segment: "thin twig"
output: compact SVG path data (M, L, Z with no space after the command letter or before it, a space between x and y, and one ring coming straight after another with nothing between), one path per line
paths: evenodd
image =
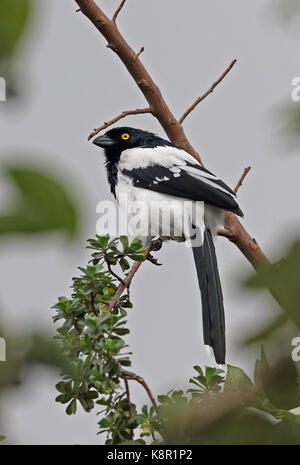
M189 107L178 121L181 125L182 124L186 117L195 109L198 104L204 100L207 96L211 94L214 90L222 81L231 70L236 63L238 61L236 60L237 59L233 60L229 66L223 73L219 78L218 80L214 82L207 92L206 92L200 97Z
M118 287L113 297L108 304L106 311L112 311L115 306L118 302L121 296L125 289L128 289L135 274L136 273L143 262L141 261L136 261L127 275L125 279ZM146 250L144 255L147 257L147 256L151 250L151 246L149 246Z
M98 315L95 305L95 296L97 296L93 293L91 293L91 297L90 298L91 302L91 306L92 310L95 315L95 316L99 316Z
M135 55L135 59L138 59L139 57L144 51L145 50L144 47L141 47L141 48L137 54Z
M131 405L130 392L129 387L128 378L124 377L123 379L124 379L126 394L127 401L129 410L129 417L130 419L133 418L132 406ZM130 430L130 435L131 439L134 439L134 432L132 428Z
M243 173L236 186L234 189L234 192L237 193L240 187L241 187L244 180L248 173L251 169L251 167L250 166L245 168Z
M105 260L109 271L116 279L124 285L125 284L124 280L113 271L111 265L108 260Z
M136 381L143 386L146 391L151 402L157 414L159 415L159 412L157 404L153 395L150 389L145 380L141 377L132 372L122 369L121 372L121 377L125 379L126 378L130 380L134 380Z
M88 140L89 140L96 135L101 131L109 127L120 120L126 117L127 116L132 115L143 114L152 113L152 111L150 107L145 107L147 108L124 111L119 115L109 121L104 123L101 127L94 129L94 131L89 135Z
M112 20L115 24L116 22L116 20L125 3L126 3L126 0L122 0L122 1L118 8L115 12L112 18Z

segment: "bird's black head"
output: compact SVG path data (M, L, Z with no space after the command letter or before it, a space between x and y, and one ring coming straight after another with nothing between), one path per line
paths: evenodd
M122 151L132 148L143 147L151 148L161 146L174 145L170 142L163 139L150 132L139 129L128 127L118 127L108 131L103 135L93 140L93 143L98 146L104 148L106 156L108 160L118 160Z

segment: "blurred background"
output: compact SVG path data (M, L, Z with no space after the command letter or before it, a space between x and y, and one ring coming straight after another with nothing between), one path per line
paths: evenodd
M111 198L104 170L102 153L86 140L91 130L124 110L145 106L144 98L116 56L106 48L102 37L81 13L76 12L77 4L72 1L0 0L0 74L7 82L7 100L0 103L0 275L0 335L6 339L10 356L7 364L0 362L0 433L8 438L1 444L99 444L95 415L80 411L73 417L66 416L62 406L54 402L58 369L47 365L45 346L40 339L54 335L51 307L60 295L68 295L72 277L76 274L76 268L86 262L85 240L94 235L97 221L96 206L100 200ZM299 237L299 171L300 103L291 101L292 79L300 75L299 56L299 2L275 0L243 2L237 0L209 1L151 0L128 0L118 19L119 28L136 51L145 46L142 60L161 89L175 115L180 116L196 97L206 91L235 57L239 62L223 83L185 121L184 126L191 143L200 152L206 166L234 187L245 167L251 165L252 169L239 192L239 202L245 214L244 226L257 240L270 260L277 261L288 252L291 243ZM157 269L147 262L136 275L132 288L134 308L130 313L130 343L133 353L133 370L145 377L155 394L176 387L185 388L194 364L214 365L203 349L200 298L191 252L183 246L170 244L164 247L158 256L163 266ZM217 249L224 294L227 323L227 363L241 366L252 376L253 362L259 351L258 345L244 346L239 342L264 328L280 311L267 291L254 292L241 284L252 272L251 266L237 248L224 239L218 238ZM123 123L164 134L152 116L127 117ZM99 3L110 16L118 5L118 1L103 0ZM133 394L137 403L144 401L144 392L136 386Z

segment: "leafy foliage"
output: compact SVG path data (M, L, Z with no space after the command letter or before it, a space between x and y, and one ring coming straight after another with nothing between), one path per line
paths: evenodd
M63 185L52 177L41 170L24 166L15 166L7 167L6 172L16 189L17 193L14 205L9 206L9 210L0 214L0 234L17 233L36 233L55 230L65 231L69 234L74 234L78 225L77 210L72 199Z
M300 272L299 266L300 258L300 242L295 242L286 257L274 265L262 266L258 268L256 273L251 276L246 283L248 287L258 289L265 288L270 290L281 304L282 310L278 316L265 328L247 342L255 342L260 340L269 338L274 332L280 328L289 320L293 320L299 329L300 325L299 309L300 293L300 286L299 288Z
M58 330L57 339L64 355L70 362L70 366L62 373L62 379L56 386L59 394L56 400L66 405L66 414L75 414L79 404L87 412L101 405L100 433L107 433L107 444L159 443L176 444L255 444L300 443L300 416L291 411L299 406L299 389L295 364L289 359L283 359L270 366L263 348L260 359L256 361L253 382L241 368L229 365L226 373L220 368L194 366L195 374L190 380L192 387L187 390L171 390L165 395L159 395L156 400L150 395L151 405L144 405L140 411L129 398L129 384L134 380L147 387L144 394L149 394L149 389L143 378L127 370L131 365L127 344L124 338L129 332L126 319L128 308L132 307L128 293L120 297L111 312L106 311L108 304L115 294L118 283L124 280L112 268L125 271L130 267L129 260L145 260L144 250L140 241L136 238L130 245L126 237L111 240L107 235L88 240L88 246L92 251L92 260L86 268L80 268L81 275L73 279L73 292L71 298L62 297L54 307L57 312L53 320L64 323Z

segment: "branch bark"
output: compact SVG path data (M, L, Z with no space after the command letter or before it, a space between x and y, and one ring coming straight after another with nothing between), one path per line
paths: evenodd
M129 45L120 33L114 22L108 18L93 0L75 0L81 9L82 13L92 22L107 41L109 48L113 50L119 57L136 83L148 102L152 113L160 123L165 132L171 141L189 153L202 164L201 158L187 139L181 124L173 115L162 95L160 89L153 80L135 52ZM224 230L220 231L220 235L226 237L238 247L255 269L258 263L266 264L270 263L260 248L255 239L250 236L234 214L226 211L225 218ZM234 61L223 74L212 86L206 94L211 93L219 82L223 80L235 63Z
M122 0L122 1L118 8L114 14L112 20L115 24L117 19L117 18L119 14L126 2L126 0Z
M234 192L237 193L240 187L241 187L244 180L248 173L251 169L250 165L249 167L245 168L243 173L236 186L234 189Z

